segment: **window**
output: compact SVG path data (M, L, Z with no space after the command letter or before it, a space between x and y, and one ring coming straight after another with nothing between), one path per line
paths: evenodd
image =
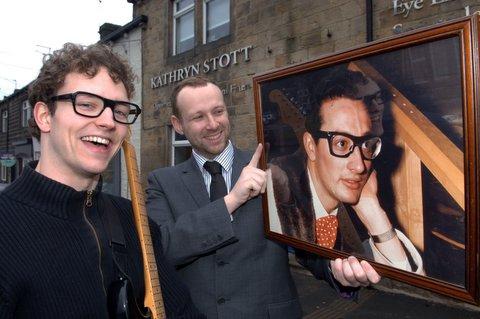
M179 134L171 127L172 136L171 163L172 166L180 163L188 159L191 155L192 150L191 146L189 142L184 135Z
M8 110L3 110L2 113L2 133L6 133L8 129Z
M230 34L230 0L174 0L172 9L173 15L173 55L180 54L192 49L197 45L213 42ZM202 39L196 39L195 34L199 37Z
M174 40L173 55L178 54L189 50L193 48L195 43L194 30L194 21L195 7L194 0L177 0L174 2L173 19L173 28Z
M27 100L22 103L21 113L21 117L22 127L28 127L28 120L30 119L31 115L31 107Z
M1 164L0 165L0 180L3 182L7 182L8 176L8 168L5 166Z
M203 0L203 44L208 43L219 39L229 34L230 24L230 0Z

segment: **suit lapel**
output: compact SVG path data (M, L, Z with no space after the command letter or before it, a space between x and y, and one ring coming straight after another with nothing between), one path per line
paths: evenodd
M205 206L210 202L207 190L205 186L203 178L194 157L190 157L180 168L181 170L181 177L185 186L199 207ZM237 182L242 170L249 163L248 153L241 151L234 146L234 158L232 166L231 187Z
M205 206L210 202L203 178L196 162L192 156L181 168L181 177L184 184L193 198L199 207Z
M292 221L298 228L300 238L309 242L315 242L315 214L313 206L312 191L310 188L306 165L306 156L301 148L295 152L288 163L286 172L288 175L290 189L295 199L296 207L296 214L292 217L298 221ZM303 163L303 165L299 165L299 163Z
M339 231L341 238L342 246L341 250L350 253L356 252L357 253L364 253L362 242L354 225L348 214L347 209L342 203L338 210L337 214L339 226Z
M249 161L248 157L246 152L243 152L238 149L234 146L234 158L232 166L231 187L232 189L235 184L240 176L241 172L246 165L248 165Z

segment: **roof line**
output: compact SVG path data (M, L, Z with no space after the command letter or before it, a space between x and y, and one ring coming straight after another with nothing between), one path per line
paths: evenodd
M140 16L135 17L132 21L117 29L109 34L104 38L99 41L101 43L107 43L107 42L116 40L124 34L127 33L138 26L148 21L148 17L144 15L140 15Z

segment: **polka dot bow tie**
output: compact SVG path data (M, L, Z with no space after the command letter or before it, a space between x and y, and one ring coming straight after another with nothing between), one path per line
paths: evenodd
M329 248L333 248L335 244L337 234L338 222L337 216L333 215L329 215L327 216L321 217L316 220L316 243L323 247Z

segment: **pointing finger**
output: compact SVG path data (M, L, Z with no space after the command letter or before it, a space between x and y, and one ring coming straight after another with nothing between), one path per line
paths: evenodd
M257 167L258 165L258 163L262 153L262 149L263 147L261 143L259 143L255 152L253 155L249 164L249 166Z

